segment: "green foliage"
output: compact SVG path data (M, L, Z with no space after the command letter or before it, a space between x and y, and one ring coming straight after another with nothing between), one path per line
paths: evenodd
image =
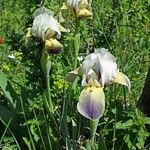
M62 33L61 43L65 46L63 54L55 56L51 55L48 70L50 77L46 84L45 76L40 66L40 60L42 52L42 43L37 38L32 38L29 45L25 44L27 28L32 26L33 19L32 14L36 8L40 6L40 1L28 0L9 0L11 1L3 0L0 4L1 15L0 16L1 24L0 37L4 38L4 43L0 45L0 123L0 149L4 150L11 149L11 150L24 149L34 150L39 149L49 150L62 149L73 149L73 150L90 148L89 141L91 131L89 128L89 121L81 116L77 111L76 107L81 89L81 78L79 77L72 83L67 82L66 77L68 72L79 66L81 62L76 58L86 56L87 53L93 52L95 48L103 47L108 48L117 59L120 68L130 78L132 86L131 92L126 92L126 88L119 86L110 86L105 88L106 100L106 108L104 116L100 119L96 133L94 149L110 149L115 150L134 149L143 149L148 145L145 145L146 139L150 135L146 129L145 125L150 124L150 119L142 114L136 107L139 98L143 87L150 60L150 49L149 45L150 41L150 20L149 15L150 1L135 0L131 1L127 0L117 1L101 0L93 0L92 7L93 15L93 19L85 20L80 19L78 23L70 10L63 10L63 16L65 20L63 26L71 31L68 33ZM45 0L44 5L54 12L56 18L64 0ZM54 113L50 112L49 95L53 103ZM11 54L15 55L15 59L11 59L6 57ZM51 86L48 93L47 89L47 85Z

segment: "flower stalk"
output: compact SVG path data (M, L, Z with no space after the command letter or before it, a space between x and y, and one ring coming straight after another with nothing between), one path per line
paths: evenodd
M99 121L99 119L95 119L97 120L90 120L91 136L91 140L90 138L91 142L91 149L95 144L95 136L98 125Z
M53 12L46 8L47 7L42 6L34 11L33 17L34 17L32 28L30 30L28 37L32 36L31 35L41 40L43 44L43 47L41 59L41 68L45 76L46 83L47 89L47 99L45 99L45 103L46 105L49 109L51 113L54 113L54 109L51 98L50 85L50 79L49 75L51 67L50 53L51 54L60 54L63 50L63 45L58 41L61 37L61 33L60 26L58 22L54 17L53 14L54 16Z
M54 110L51 98L50 87L50 80L49 73L51 68L51 64L50 57L47 53L46 55L44 48L42 53L41 60L41 67L43 72L45 76L46 83L47 89L47 97L48 101L46 101L46 103L52 113L54 112Z
M74 45L75 52L74 63L74 69L76 69L77 65L77 59L80 47L80 35L77 31L75 34Z

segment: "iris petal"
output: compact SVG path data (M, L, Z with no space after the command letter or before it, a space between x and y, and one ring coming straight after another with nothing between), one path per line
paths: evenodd
M53 18L53 16L49 16L49 15L45 13L40 15L39 15L36 17L35 18L33 22L32 31L32 35L36 37L44 39L43 40L43 41L45 40L47 35L46 36L46 32L47 32L49 28L56 32L56 38L59 39L60 39L61 35L61 34L60 30L59 25L56 19Z
M81 18L92 17L93 16L92 11L91 13L88 9L84 8L85 9L80 9L77 13L77 17Z
M86 88L82 91L80 95L78 105L77 103L77 108L80 113L81 114L85 117L89 119L93 119L92 120L100 118L103 114L105 109L105 97L102 87L88 87Z
M82 86L85 86L89 83L87 82L92 79L93 80L98 80L98 76L91 68L90 71L85 75L83 75L82 82Z
M117 65L115 57L109 52L108 51L107 49L101 48L99 50L98 48L95 52L98 56L97 67L100 67L101 79L101 83L103 87L105 83L106 84L116 76L117 72Z
M52 15L53 16L54 15L53 12L48 9L44 6L41 7L35 10L33 14L34 18L41 14L44 14L45 13L50 16Z
M63 45L58 41L56 40L58 39L52 39L52 38L48 40L45 40L45 52L48 54L60 54L63 50Z
M124 74L120 72L118 72L118 73L114 79L112 80L113 82L121 84L127 86L130 91L131 87L131 84L129 78Z
M97 60L96 57L97 59L97 55L93 53L91 54L90 54L87 56L86 57L84 61L83 62L82 68L85 75L86 74L90 71L90 70L95 64Z
M68 80L66 81L74 82L76 78L78 75L78 70L72 70L74 71L70 71L67 75L66 79Z
M79 3L79 7L80 11L82 9L84 9L89 7L88 1L86 0L81 0Z
M69 5L74 9L77 9L78 8L79 0L68 0Z

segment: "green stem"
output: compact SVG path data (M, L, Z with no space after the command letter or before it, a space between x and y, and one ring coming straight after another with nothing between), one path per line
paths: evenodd
M31 143L32 147L32 150L36 150L35 145L31 132L28 124L26 125L28 132ZM25 122L27 122L27 119L26 114L24 108L23 101L21 97L21 104L23 115Z
M46 125L46 129L48 142L49 146L49 150L52 150L51 138L50 137L51 133L49 131L50 126L48 124L48 119L46 117L44 110L42 111Z
M41 138L41 142L43 146L43 149L46 150L46 145L44 141L44 139L42 135L42 132L38 123L37 122L37 124L36 124L38 129L40 138ZM38 120L35 110L33 108L33 113L36 120L38 122Z
M76 25L75 32L74 45L75 52L74 55L75 53L74 60L74 69L76 69L77 65L77 59L80 47L80 39L79 28L78 30L79 26L79 20L80 19L76 18Z
M78 68L77 67L77 59L80 47L80 35L78 32L76 35L75 33L74 44L75 53L74 62L74 69Z
M46 76L46 82L47 90L48 102L50 109L53 114L54 111L53 104L51 98L50 85L50 77L48 76Z
M103 150L107 150L107 149L104 138L101 132L99 132L99 136L98 145L98 149Z
M46 55L44 48L42 53L41 60L41 68L45 76L46 83L47 89L47 97L48 101L45 102L48 106L51 112L52 112L53 114L54 110L51 98L50 85L50 78L49 73L51 68L51 64L50 57L47 53Z
M95 140L95 136L99 121L99 119L95 120L90 120L90 125L91 133L91 137L89 141L88 139L85 145L86 149L89 150L94 150Z
M115 150L115 146L116 136L116 129L117 115L117 105L116 92L116 85L114 85L114 97L115 105L115 109L116 113L115 111L115 117L113 131L113 143L112 150Z
M68 103L66 97L64 100L62 113L61 124L61 131L64 139L66 139L69 135L68 127L67 120L67 115Z
M76 26L75 30L75 34L79 33L79 28L80 22L78 21L80 21L76 16L75 22Z
M95 136L98 125L99 121L99 119L95 120L91 120L90 122L91 134L91 147L93 147L95 142Z

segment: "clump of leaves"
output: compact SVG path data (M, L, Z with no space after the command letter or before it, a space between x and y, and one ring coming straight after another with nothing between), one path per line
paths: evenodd
M131 115L131 118L124 122L122 121L117 122L116 125L116 129L125 132L124 137L124 141L127 145L128 149L136 150L137 149L142 149L144 148L144 144L147 137L150 136L150 134L147 130L145 125L148 124L150 124L150 118L146 117L138 110L136 110L135 114ZM122 148L124 145L124 143L122 143Z

